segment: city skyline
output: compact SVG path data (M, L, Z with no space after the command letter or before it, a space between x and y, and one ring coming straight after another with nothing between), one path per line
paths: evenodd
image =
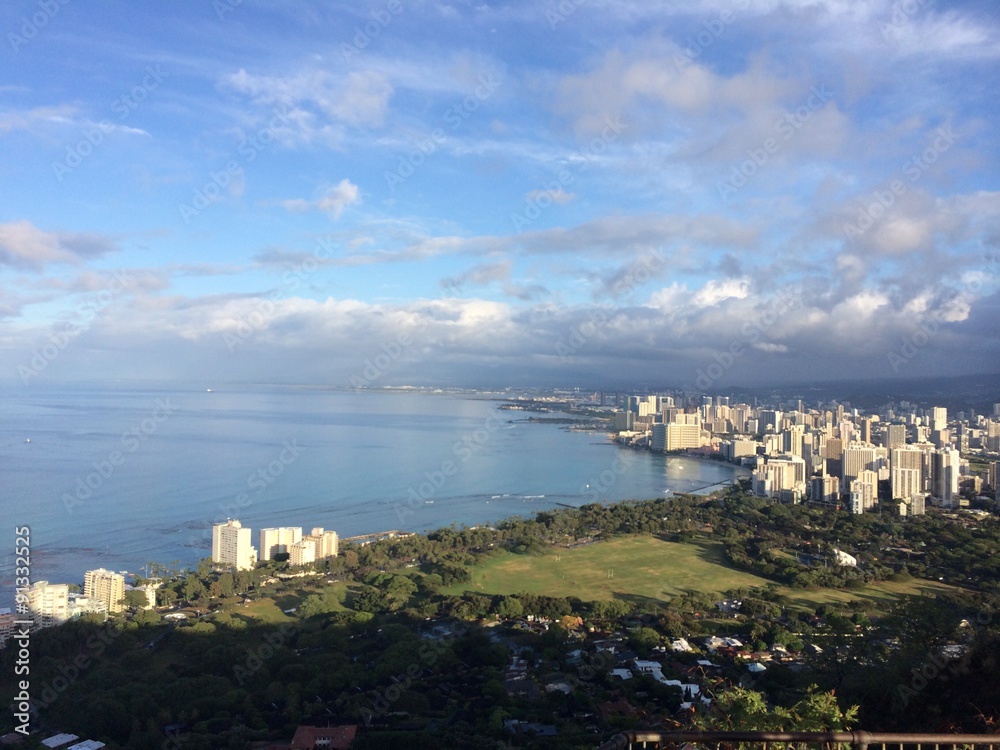
M0 379L20 385L102 379L320 383L346 386L594 383L759 384L851 377L900 378L998 372L997 131L990 89L1000 55L1000 23L990 8L968 1L940 9L928 3L704 0L678 8L663 2L569 2L537 5L377 2L364 7L225 0L195 8L78 5L56 1L5 5L0 143L6 166L0 224Z

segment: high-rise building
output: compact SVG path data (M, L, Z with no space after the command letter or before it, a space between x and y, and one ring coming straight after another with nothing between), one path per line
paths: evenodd
M850 483L851 507L853 513L860 514L874 507L878 489L878 475L875 471L864 470L859 473L857 478Z
M752 476L753 493L759 496L776 497L790 497L794 503L800 500L805 496L805 461L800 457L796 456L781 455L766 458L764 464L760 464Z
M827 437L823 442L821 454L824 458L835 460L841 460L843 456L844 442L839 438Z
M17 615L13 614L10 608L0 608L0 649L6 648L6 641L15 634L17 627L14 623L19 619Z
M315 547L315 559L320 559L337 556L339 551L339 539L337 533L331 530L325 530L321 527L316 527L312 529L310 534L303 537L303 541L310 541Z
M667 425L666 436L666 451L694 449L701 447L701 428L700 424L683 424L673 423Z
M890 450L906 444L906 425L902 424L885 424L882 429L882 446Z
M759 427L761 431L765 431L769 428L776 433L780 430L782 422L782 411L766 409L760 410L758 415Z
M926 496L922 493L917 493L908 498L896 500L895 502L900 516L917 515L924 515L926 507Z
M932 431L941 431L946 429L948 420L947 415L947 409L944 407L933 407L931 412L930 427Z
M794 424L781 433L783 440L783 452L792 455L800 456L804 455L803 446L805 434L805 429L804 425L798 424Z
M858 420L858 426L860 433L860 442L867 444L873 444L873 432L872 425L874 420L870 417L863 417Z
M946 428L944 429L936 430L932 430L930 437L930 441L936 448L941 449L951 444L951 440L950 431Z
M309 564L315 561L316 557L316 551L315 544L311 541L299 541L288 546L289 563L294 566Z
M892 474L891 483L891 493L893 499L905 499L916 493L921 492L923 487L922 474L921 470L894 466L891 470Z
M748 420L750 419L752 410L750 406L746 404L736 404L730 408L730 417L735 431L739 433L747 433L752 431L748 427ZM756 427L753 431L756 432Z
M810 481L810 498L812 502L817 503L832 505L838 504L840 500L840 482L838 477L827 475L816 477L812 477Z
M767 433L763 435L764 454L768 456L774 456L781 455L785 453L784 447L785 443L783 435L779 434Z
M260 533L260 559L264 561L274 559L275 555L289 552L290 546L302 540L302 527L278 527L262 529Z
M905 499L917 492L921 492L924 488L923 472L925 457L925 452L916 446L903 446L892 449L890 453L891 481L891 493L893 499Z
M252 529L243 527L238 520L228 520L225 524L213 524L212 560L216 563L232 566L239 570L253 569L257 561L257 551L252 545Z
M960 453L949 447L933 453L932 493L942 508L957 508L959 495Z
M629 411L614 412L614 428L616 432L622 432L633 430L635 414L629 410Z
M667 425L662 423L654 423L651 428L650 449L657 452L662 452L666 451L666 431Z
M994 453L1000 452L1000 421L994 420L989 420L986 426L986 433L984 437L984 443L987 451Z
M994 492L997 492L1000 487L998 487L998 481L1000 481L1000 461L993 461L988 465L987 476L987 483Z
M855 426L852 422L845 420L838 425L838 433L845 446L847 446L853 442L859 442L856 436L857 434Z
M727 460L738 462L740 458L747 457L751 457L756 455L757 443L753 440L742 438L734 438L733 440L721 442L720 451Z
M124 610L124 575L100 568L94 570L86 571L84 582L84 597L102 602L105 606L108 613L117 613Z
M37 627L47 627L64 623L68 618L68 601L69 595L68 584L50 584L46 581L36 581L28 591L28 609Z
M851 482L855 480L862 471L869 470L878 472L884 462L885 449L857 444L853 444L845 448L843 455L842 482L842 487L849 488Z

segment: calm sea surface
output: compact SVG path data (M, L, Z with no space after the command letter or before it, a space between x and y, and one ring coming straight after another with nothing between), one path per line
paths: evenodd
M0 513L5 521L0 543L0 605L10 606L13 571L14 527L31 526L33 580L80 583L87 568L137 571L148 561L190 563L210 554L210 524L234 517L253 529L256 547L260 528L282 525L335 529L342 537L391 529L424 530L456 523L474 525L569 504L664 496L669 490L690 491L733 478L735 468L727 465L617 449L603 432L568 431L556 425L520 423L528 414L497 409L498 402L462 396L415 393L357 392L257 386L206 390L26 389L0 394Z

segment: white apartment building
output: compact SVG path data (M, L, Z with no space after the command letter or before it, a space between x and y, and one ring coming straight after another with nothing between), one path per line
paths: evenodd
M28 591L28 608L37 627L47 627L64 623L68 618L68 607L69 589L68 584L50 584L46 581L36 581Z
M321 527L313 527L309 535L303 536L303 541L310 541L315 547L315 559L320 559L337 556L339 552L339 538L336 532L331 530L326 530Z
M257 561L257 551L252 545L252 529L243 527L238 520L228 520L225 524L213 524L212 558L213 562L234 567L239 570L253 569Z
M260 560L273 560L276 554L289 553L291 546L302 541L302 527L278 527L262 529L260 533Z
M124 610L124 575L100 568L85 572L84 587L84 597L92 599L103 602L108 613L117 613Z
M289 546L288 550L289 558L289 563L294 566L309 564L316 560L316 549L315 544L311 541L300 541Z

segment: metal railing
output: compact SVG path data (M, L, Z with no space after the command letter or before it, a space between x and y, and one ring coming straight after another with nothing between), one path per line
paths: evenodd
M1000 735L954 734L871 733L862 731L842 732L727 732L693 731L661 732L647 731L626 731L616 735L600 746L599 750L630 750L637 748L652 750L700 750L707 748L714 750L748 750L777 750L771 746L800 750L874 750L958 750L962 748L984 748L988 750L1000 750Z

